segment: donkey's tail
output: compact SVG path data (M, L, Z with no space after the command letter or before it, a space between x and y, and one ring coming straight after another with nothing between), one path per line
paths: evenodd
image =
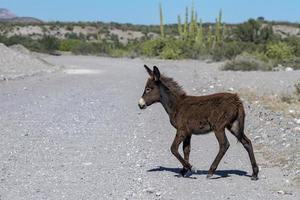
M243 138L244 134L244 128L245 116L245 112L244 107L242 103L241 102L238 106L237 120L238 124L237 131L236 129L235 134L237 138L239 141Z

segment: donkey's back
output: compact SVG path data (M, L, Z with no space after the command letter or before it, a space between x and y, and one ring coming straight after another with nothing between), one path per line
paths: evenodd
M234 130L237 137L239 133L243 132L245 112L244 111L243 105L237 94L227 93L217 93L212 95L200 96L186 96L182 102L180 107L178 111L177 119L178 129L182 126L186 126L192 134L202 134L217 129L222 129L226 128Z

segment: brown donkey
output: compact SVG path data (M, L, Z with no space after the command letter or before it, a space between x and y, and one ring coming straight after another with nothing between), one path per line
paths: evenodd
M189 162L190 144L192 134L204 134L212 131L214 132L219 144L219 151L208 172L207 178L211 177L215 171L220 161L230 146L227 138L225 134L225 127L243 144L249 155L252 166L253 172L251 179L256 181L258 178L258 168L253 151L253 148L251 142L244 133L244 124L245 114L242 102L236 94L226 93L220 93L204 96L188 96L179 85L171 78L161 75L158 68L154 65L153 71L146 66L144 66L150 77L147 81L144 92L138 104L141 109L144 109L154 103L160 102L165 109L169 116L171 124L177 129L177 132L174 140L171 146L171 152L181 163L183 167L180 173L184 176L192 170L192 166ZM179 154L178 150L179 146L183 141L183 146L184 158Z

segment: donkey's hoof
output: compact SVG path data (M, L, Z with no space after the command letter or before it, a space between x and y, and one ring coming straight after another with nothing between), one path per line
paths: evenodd
M180 170L180 174L183 176L181 177L185 177L185 176L189 170L185 168L183 168Z
M254 181L258 180L258 179L257 175L252 175L251 178L251 180L255 180Z
M213 174L209 174L211 173L207 174L206 178L208 179L212 178Z
M187 177L186 178L191 176L193 173L191 170L188 170L183 177Z

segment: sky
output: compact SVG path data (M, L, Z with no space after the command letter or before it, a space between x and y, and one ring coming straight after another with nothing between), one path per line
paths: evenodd
M268 20L300 22L300 0L0 0L0 8L7 8L12 12L19 16L26 16L35 17L47 21L97 21L127 23L140 24L159 24L159 3L162 2L164 17L164 23L176 23L178 14L184 17L185 7L190 6L194 3L196 9L199 17L205 22L214 22L219 10L222 9L223 13L223 21L229 23L237 23L245 21L250 18L256 18L262 16Z

